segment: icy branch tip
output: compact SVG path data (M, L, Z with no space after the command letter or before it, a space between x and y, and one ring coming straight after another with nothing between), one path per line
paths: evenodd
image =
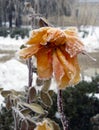
M92 60L96 62L97 60L90 55L85 51L84 50L82 54L86 55Z

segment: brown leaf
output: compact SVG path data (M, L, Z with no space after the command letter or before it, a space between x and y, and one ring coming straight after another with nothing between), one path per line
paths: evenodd
M12 106L11 95L8 95L6 99L6 107L8 110L11 109Z
M40 16L39 25L41 27L50 26L50 25L47 21L47 20L41 17Z
M25 116L30 115L28 114L32 111L28 108L25 108L21 110L21 113Z
M1 93L1 94L3 97L7 97L8 95L12 93L12 91L8 90L3 90Z
M28 123L26 119L24 119L21 123L21 129L19 130L28 130Z
M42 90L43 91L47 92L49 90L51 83L51 79L44 81L44 84Z
M48 92L51 97L53 96L55 92L53 90L49 90Z
M25 103L22 103L22 105L26 107L39 114L44 114L45 113L43 108L38 104L34 103L29 104Z
M34 120L29 117L25 118L27 119L29 126L28 130L34 130L34 129L36 126L35 122L33 121Z
M29 101L30 103L35 100L36 96L36 89L34 87L30 87L29 90L28 94L29 98Z
M43 91L41 91L40 96L42 101L46 106L50 107L52 104L52 100L48 93L47 93Z
M42 86L44 82L42 81L44 80L42 80L38 78L37 77L36 82L37 86Z

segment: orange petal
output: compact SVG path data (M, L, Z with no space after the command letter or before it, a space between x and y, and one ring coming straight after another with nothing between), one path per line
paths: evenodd
M37 53L40 48L41 48L40 45L36 44L34 45L33 45L27 48L25 48L21 50L20 51L19 53L20 57L25 59L28 58L32 57L35 53Z
M67 58L67 54L66 57L63 52L59 49L57 47L56 53L57 51L57 55L60 61L64 68L65 72L66 74L67 72L67 76L70 78L72 78L75 72L75 70L74 66L70 63L68 61L66 58Z
M77 84L80 80L80 68L78 63L77 56L76 57L70 58L69 62L72 63L75 68L76 71L75 74L74 78L72 82L73 85Z
M61 43L61 45L65 43L66 37L64 31L61 30L56 28L50 28L48 31L48 39L51 39L49 40L52 44L53 43L56 45L60 45Z
M52 73L52 51L47 48L43 48L36 54L37 62L37 70L39 78L45 79L49 79L51 77Z
M68 29L64 31L66 35L66 50L71 56L72 57L76 55L84 50L84 46L79 37L78 36L77 31L76 30L71 28L72 29Z
M73 27L69 27L65 30L64 31L67 35L76 36L78 35L77 30L77 28Z
M69 86L71 85L70 82L70 81L69 77L65 74L62 78L61 80L61 84L57 87L59 87L59 89L64 89Z
M58 58L56 53L54 51L53 58L53 70L55 77L56 80L58 84L58 87L61 83L61 80L64 75L65 74L64 69L61 63Z
M43 123L39 123L35 129L36 130L53 130L53 129L47 121L45 121L47 120L43 121Z
M73 85L77 84L80 80L80 68L78 62L77 56L71 58L71 56L66 52L64 48L61 47L61 49L64 54L64 55L69 63L70 64L75 68L74 71L74 76L72 80L71 81L72 86Z
M43 35L45 35L47 31L50 27L43 27L39 29L37 29L32 31L31 36L28 42L26 43L31 45L32 44L40 44L38 43L42 42L43 38Z
M59 49L57 49L57 54L60 61L63 66L65 72L65 76L63 76L62 80L62 84L66 83L65 81L67 80L67 85L74 85L78 83L80 79L80 69L79 65L77 61L77 57L76 56L72 58L70 56L64 49L65 48L61 48L62 50L62 51ZM62 86L64 86L63 84Z

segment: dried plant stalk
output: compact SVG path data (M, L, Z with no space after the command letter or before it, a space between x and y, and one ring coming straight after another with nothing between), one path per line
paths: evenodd
M68 120L67 120L65 115L64 114L63 106L62 95L62 90L58 90L57 100L58 112L59 110L61 120L63 127L64 130L68 130Z

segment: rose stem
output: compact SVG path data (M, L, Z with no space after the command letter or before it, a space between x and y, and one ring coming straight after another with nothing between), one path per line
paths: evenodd
M58 90L57 101L58 110L60 114L60 116L63 127L64 130L68 130L68 120L67 120L65 115L64 114L63 107L62 94L62 90Z
M30 58L27 60L28 70L28 84L27 91L32 85L33 78L32 65L32 58ZM29 103L29 97L27 95L27 103Z

